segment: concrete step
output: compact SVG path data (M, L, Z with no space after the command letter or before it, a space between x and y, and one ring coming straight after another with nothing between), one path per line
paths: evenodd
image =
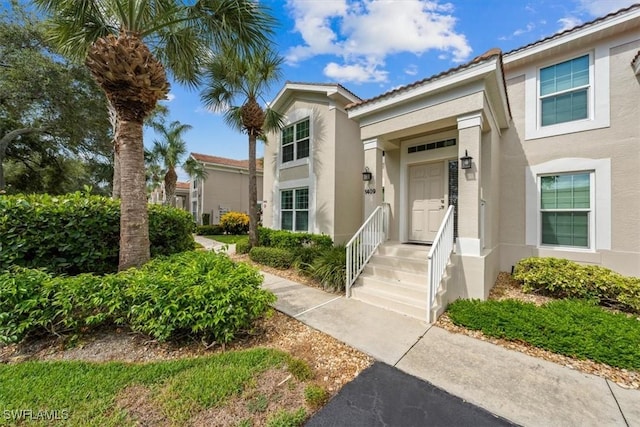
M424 286L426 287L427 281L427 274L415 273L388 266L373 263L368 263L361 274L405 283L409 283Z
M377 254L385 256L392 256L426 261L430 247L431 246L401 244L397 243L386 243L380 246L379 246Z
M353 298L375 306L399 313L422 320L426 320L426 300L420 301L397 294L357 284L351 288Z
M402 282L395 280L382 278L378 276L373 276L366 274L359 277L356 281L356 285L366 288L374 289L392 294L396 294L413 300L420 303L427 300L428 293L426 283L422 285L418 285L407 282Z
M369 262L372 265L377 265L385 267L391 267L403 271L426 275L427 271L427 261L426 257L423 259L405 258L396 256L375 254L371 258Z

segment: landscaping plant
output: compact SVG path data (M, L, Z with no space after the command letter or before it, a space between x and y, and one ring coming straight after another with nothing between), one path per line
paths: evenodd
M258 246L250 249L249 254L250 259L258 263L280 269L287 269L291 267L293 260L293 255L289 250L271 247L264 247Z
M457 325L480 331L489 336L525 343L557 353L582 359L587 359L625 369L640 370L640 322L635 317L620 313L613 313L586 301L576 300L556 300L539 307L531 303L514 300L505 300L501 301L457 300L449 305L447 311L452 321Z
M220 225L223 231L228 234L238 235L243 234L247 234L249 227L249 215L239 212L228 212L221 216L220 221Z
M594 301L601 305L615 308L625 311L640 313L640 278L624 276L604 267L593 265L582 265L566 259L533 257L520 260L514 270L514 279L522 283L524 292L538 292L560 298L580 298Z
M310 272L311 276L322 283L325 288L334 291L342 291L345 289L346 275L346 249L344 245L339 245L329 249L324 249L311 265Z
M13 265L35 268L44 268L51 272L68 274L93 273L102 274L116 271L118 265L120 210L119 201L77 192L72 194L53 196L43 194L0 196L0 271L6 270ZM149 204L148 209L152 256L171 254L194 249L194 243L192 235L194 224L190 214L179 209Z

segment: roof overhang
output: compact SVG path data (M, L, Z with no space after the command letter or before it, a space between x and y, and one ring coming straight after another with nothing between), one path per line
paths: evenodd
M287 82L269 105L274 110L278 111L298 94L305 93L313 93L323 95L335 102L343 106L360 100L358 97L351 93L341 86L336 84L317 84L297 83Z
M636 76L640 76L640 52L639 50L637 54L632 62L632 66L636 75Z
M378 116L386 111L392 114L394 110L402 109L406 105L413 104L423 99L428 99L432 97L447 98L447 92L451 93L452 98L459 93L458 88L469 87L479 88L473 90L484 90L490 102L494 107L493 113L500 128L508 128L511 117L500 57L496 55L479 63L471 65L464 69L429 80L417 86L410 87L390 94L382 98L373 100L360 105L349 107L348 112L349 118L362 122L372 115Z

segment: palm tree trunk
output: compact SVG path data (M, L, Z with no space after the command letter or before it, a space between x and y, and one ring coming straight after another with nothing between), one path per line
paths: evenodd
M120 116L116 138L119 149L121 200L120 242L119 263L118 269L121 271L131 267L142 265L150 259L150 251L147 202L143 142L143 124L142 119L138 121L124 119Z
M256 165L256 137L253 132L249 132L249 220L249 240L251 247L258 246L258 241L257 226L258 222L257 203L257 188Z
M177 175L174 169L170 168L167 172L164 179L165 189L165 200L164 204L168 206L175 207L176 204L175 197L177 179Z
M119 199L121 192L120 167L119 156L119 149L117 143L116 136L118 124L118 120L116 110L112 103L107 99L107 103L109 116L109 120L112 128L113 139L114 155L114 169L112 187L112 199Z

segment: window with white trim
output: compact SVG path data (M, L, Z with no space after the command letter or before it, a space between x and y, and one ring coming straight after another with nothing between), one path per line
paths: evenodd
M300 159L309 157L310 145L310 122L309 118L305 119L282 129L282 163L284 163Z
M547 126L589 118L590 94L590 55L588 54L573 59L540 69L539 80L540 115L540 126Z
M309 188L296 188L298 189L284 190L281 191L281 201L280 205L281 217L281 229L295 231L308 231L309 225Z
M592 186L592 173L587 171L578 173L539 176L540 194L540 243L544 246L562 246L584 248L590 248L592 244L592 226L593 217Z

